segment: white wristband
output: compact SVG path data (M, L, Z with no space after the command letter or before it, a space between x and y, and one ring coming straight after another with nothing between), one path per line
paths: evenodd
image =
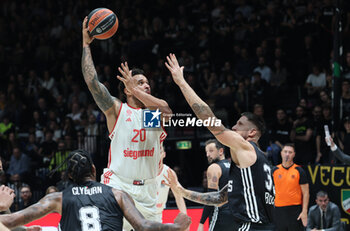
M331 146L331 151L333 151L337 150L337 145L335 143L334 146Z

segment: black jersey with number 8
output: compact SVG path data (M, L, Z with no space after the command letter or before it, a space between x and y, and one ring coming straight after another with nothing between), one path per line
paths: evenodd
M97 182L89 181L79 185L74 185L69 187L63 191L62 206L62 217L60 223L60 230L65 231L121 231L123 223L123 213L116 200L111 187L102 184Z

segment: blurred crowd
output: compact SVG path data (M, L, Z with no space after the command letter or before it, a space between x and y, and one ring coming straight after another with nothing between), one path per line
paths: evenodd
M185 100L177 100L182 94L175 86L165 65L165 57L171 52L176 54L180 64L184 66L185 77L194 90L209 104L226 126L231 127L242 112L251 111L264 117L268 128L260 141L260 145L275 166L280 163L280 150L282 145L291 141L296 143L296 164L335 164L324 139L324 125L328 125L337 142L346 153L350 153L350 2L341 0L344 52L342 59L341 114L342 120L338 129L332 126L331 94L332 82L333 33L335 25L335 0L206 0L176 1L156 0L144 1L140 0L128 1L42 0L36 1L2 0L0 7L0 67L0 153L5 173L0 178L1 184L7 184L19 190L23 184L28 184L43 193L49 185L56 185L60 191L67 182L64 173L66 166L60 165L71 149L83 148L92 153L100 171L104 166L108 148L108 132L105 125L105 118L94 102L83 80L81 69L81 26L83 18L93 9L103 6L115 12L119 19L119 29L112 39L93 41L92 54L99 78L114 96L121 96L118 91L117 68L122 61L128 61L130 66L143 68L149 80L153 94L167 101L174 112L184 113L190 111ZM49 174L54 168L58 168L54 174Z

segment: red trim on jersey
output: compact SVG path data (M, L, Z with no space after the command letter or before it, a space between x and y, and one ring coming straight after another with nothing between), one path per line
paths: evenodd
M113 128L109 134L109 136L110 136L112 132L113 132L116 125L121 111L123 104L122 102L120 108L121 109L119 109L115 123L113 127Z
M138 110L143 109L141 108L136 108L131 106L127 103L126 103L130 108Z

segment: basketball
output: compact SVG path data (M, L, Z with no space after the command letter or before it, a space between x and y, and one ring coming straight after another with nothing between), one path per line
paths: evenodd
M116 32L118 28L118 19L116 15L114 12L106 8L97 8L90 12L87 23L90 35L97 39L102 40L108 39L109 38L113 36Z

